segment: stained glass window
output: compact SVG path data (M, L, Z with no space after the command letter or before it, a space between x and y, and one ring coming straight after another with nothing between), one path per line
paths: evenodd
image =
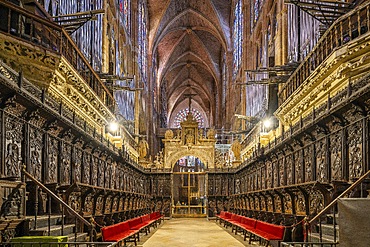
M254 22L256 22L258 20L260 12L261 7L262 3L261 5L261 0L255 0L254 3Z
M131 15L130 17L131 5L131 1L129 0L118 0L119 2L119 7L121 18L121 22L124 26L128 35L130 34L130 21Z
M189 108L185 108L185 109L179 111L178 113L174 119L174 126L178 128L180 128L180 123L185 120L189 112ZM204 119L201 113L197 110L193 108L191 109L194 119L198 122L199 126L198 124L199 129L204 127Z
M234 11L233 35L233 45L234 49L233 58L233 75L235 76L237 73L239 69L241 63L242 53L242 49L243 29L243 17L242 4L242 0L238 0L236 3Z
M139 69L141 74L142 80L146 86L147 76L147 21L146 8L145 1L143 0L139 2L139 12L138 19L139 17L138 34L138 50L139 48L138 57L138 61Z
M177 161L174 167L174 171L179 172L200 172L204 171L205 167L203 162L198 158L194 156L184 156Z

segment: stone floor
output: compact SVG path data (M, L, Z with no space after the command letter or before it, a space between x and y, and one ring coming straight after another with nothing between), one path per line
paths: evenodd
M213 221L209 221L203 218L174 218L170 220L167 220L147 236L142 236L138 246L147 247L165 247L169 246L174 247L233 247L254 246L252 247L260 246L256 243L248 244L248 241L243 241L243 236L231 233L231 229L226 229Z

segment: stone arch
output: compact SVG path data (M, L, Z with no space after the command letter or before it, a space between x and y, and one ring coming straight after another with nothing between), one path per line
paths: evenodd
M201 149L197 149L185 148L187 149L180 150L171 154L171 156L167 159L165 164L165 168L170 169L172 170L176 162L181 158L185 156L194 156L198 158L204 163L205 167L205 169L210 169L214 168L213 160L210 156L208 152L203 152L205 151Z

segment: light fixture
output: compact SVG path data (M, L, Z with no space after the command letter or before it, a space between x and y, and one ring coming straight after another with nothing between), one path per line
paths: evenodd
M270 129L268 128L272 127L273 123L271 119L269 117L268 119L264 119L263 121L263 125L266 129Z
M111 122L110 122L108 126L108 130L113 133L117 131L119 128L119 126L117 122L113 121Z

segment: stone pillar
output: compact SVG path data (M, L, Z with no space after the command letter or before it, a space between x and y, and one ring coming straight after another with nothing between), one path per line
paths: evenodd
M282 65L286 63L287 62L288 50L288 30L287 11L288 11L287 6L283 4L280 8L280 13L278 14L279 18L278 23L281 23L281 27L279 29L279 33L278 31L279 36L278 40L280 40L280 43L275 46L278 47L277 61L277 65Z
M148 72L148 89L146 102L147 116L146 122L147 126L146 125L147 130L149 149L149 155L154 155L154 146L156 133L154 131L153 125L153 121L155 121L153 111L154 113L153 98L154 100L153 93L153 89L155 85L154 84L156 80L152 76L152 54L148 54L147 58L148 60L147 64L150 69Z
M231 120L234 113L234 99L235 95L233 95L233 92L234 88L232 85L233 80L232 76L233 72L232 67L233 69L233 54L232 50L226 52L226 64L228 69L227 70L227 82L226 103L226 122L220 121L221 125L225 127L227 130L231 125Z

